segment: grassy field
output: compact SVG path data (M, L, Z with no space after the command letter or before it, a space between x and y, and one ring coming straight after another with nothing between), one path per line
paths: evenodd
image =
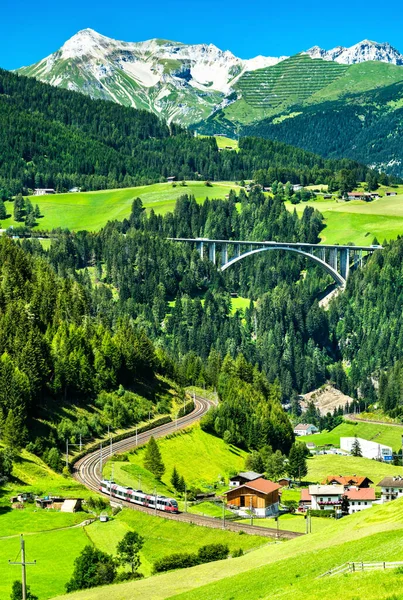
M241 548L245 551L267 544L268 539L257 536L243 535L218 529L211 529L185 523L178 523L173 521L155 517L135 511L124 510L114 519L105 524L97 522L86 528L87 535L96 546L106 552L115 553L117 542L130 530L138 531L145 539L145 543L141 553L141 566L140 571L146 576L151 575L153 563L163 557L176 552L193 552L205 544L220 543L227 543L231 551Z
M243 468L246 455L245 452L231 445L225 444L223 440L202 431L199 426L195 425L191 428L159 440L158 443L166 470L161 482L157 481L152 474L143 467L144 453L144 447L136 452L128 455L129 461L123 462L114 462L114 480L120 484L138 487L152 493L155 488L161 493L167 493L170 489L170 479L174 465L184 477L188 487L195 486L205 490L212 490L215 483L219 489L223 487L219 482L224 479L227 483L229 476ZM113 465L109 461L104 468L104 474L109 477Z
M206 198L225 198L231 189L240 189L232 182L214 182L209 188L202 182L189 181L184 188L178 183L174 188L172 184L163 183L133 188L89 192L60 194L30 197L33 204L38 204L43 218L38 219L38 229L47 230L60 227L72 230L87 230L96 231L100 229L110 220L122 220L130 215L132 200L140 196L145 207L152 209L159 214L164 214L173 209L177 198L185 194L193 194L198 202L202 202ZM11 217L1 222L1 227L6 228L12 225L19 225ZM13 202L6 202L7 213L13 215Z
M346 202L334 199L326 200L320 197L313 201L299 204L295 206L290 203L285 204L290 211L296 209L300 215L303 211L306 204L315 208L323 214L326 226L321 235L322 242L331 244L337 242L341 244L352 242L359 244L371 245L375 236L381 244L385 240L395 239L399 235L403 234L403 190L399 188L399 195L392 197L383 196L379 199L368 202L357 200ZM385 193L382 189L380 193Z
M344 518L340 521L323 524L324 529L285 543L268 545L235 559L213 563L162 575L137 582L112 586L69 595L67 600L123 600L128 598L135 600L148 597L158 600L169 598L179 600L235 600L244 596L247 589L248 599L256 600L265 598L287 600L321 600L332 597L337 589L344 600L399 600L401 596L401 574L394 571L344 575L321 579L317 577L330 569L349 561L382 561L403 560L403 498Z
M4 486L0 488L0 506L10 506L9 497L19 492L32 492L39 495L57 494L73 497L87 498L90 494L88 490L72 478L67 478L53 471L38 457L23 450L15 463L13 468L12 479Z
M380 425L375 423L355 422L343 422L331 431L298 438L303 442L312 442L319 446L330 444L336 447L340 447L340 437L352 437L356 436L368 440L373 440L378 443L387 445L392 447L394 451L398 451L401 447L401 437L403 433L403 427L388 425Z
M293 531L301 533L306 533L306 521L303 514L285 514L279 517L279 531L284 530ZM323 532L334 524L333 519L328 518L312 517L312 533ZM276 528L276 522L272 519L254 519L253 524L270 528ZM250 524L250 518L240 519L239 522L247 524Z
M326 455L319 455L308 459L308 473L304 481L316 483L324 481L330 475L348 475L367 476L377 485L385 476L403 475L403 468L394 466L389 464L360 457L346 456L328 454Z

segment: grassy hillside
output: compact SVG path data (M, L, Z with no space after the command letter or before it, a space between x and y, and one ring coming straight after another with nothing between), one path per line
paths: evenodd
M152 474L143 467L144 455L144 448L128 455L128 462L114 462L114 480L122 484L137 487L141 479L141 488L152 493L155 487L158 491L166 493L170 488L170 479L174 465L184 478L189 487L196 486L206 490L210 489L222 479L228 481L229 476L243 468L246 455L244 451L226 443L220 438L211 435L201 430L198 424L191 428L157 441L158 443L166 470L161 482L156 481ZM111 464L107 463L103 472L109 477L111 470Z
M314 442L318 447L329 443L339 448L340 442L340 437L347 437L356 436L364 439L376 441L378 443L384 444L392 447L394 451L398 451L401 447L401 437L403 433L403 427L388 425L381 425L373 423L343 422L331 431L307 436L303 436L298 439L304 442L309 441Z
M399 186L397 196L391 197L384 196L371 202L357 200L346 202L334 198L329 200L319 196L316 200L296 205L286 204L287 208L292 212L295 208L300 215L307 204L319 210L324 216L326 227L321 233L321 238L324 243L340 243L371 244L375 236L379 241L395 239L399 235L403 235L403 189ZM385 190L381 190L382 195Z
M342 598L348 600L364 599L369 600L398 600L401 588L401 574L392 571L345 575L321 579L316 578L329 569L352 560L403 560L403 499L346 517L326 528L326 534L319 532L278 545L270 545L239 558L166 574L138 582L107 587L69 595L69 600L102 600L112 597L116 600L130 599L135 600L149 596L156 600L171 598L186 600L226 600L242 598L245 593L253 600L268 598L322 600L333 596L336 589L343 589Z
M34 196L30 198L33 204L38 204L43 218L38 219L38 229L49 230L60 227L72 230L86 230L96 231L100 229L110 220L122 220L130 215L132 200L140 196L144 205L149 209L153 209L156 213L163 214L173 209L177 198L184 194L193 194L200 203L206 198L225 198L231 189L239 190L235 183L227 182L221 182L213 183L211 187L204 186L204 182L195 182L191 181L184 187L179 184L174 187L170 184L163 183L132 188L76 193L58 194L38 197ZM11 216L1 222L1 227L18 226ZM13 202L5 202L8 215L13 215Z
M348 475L367 476L373 481L375 486L386 476L403 475L403 467L399 467L384 463L360 457L346 456L327 454L312 457L308 459L308 474L303 480L310 483L322 483L330 475Z

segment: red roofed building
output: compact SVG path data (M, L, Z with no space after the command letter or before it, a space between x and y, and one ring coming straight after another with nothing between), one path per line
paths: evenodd
M367 477L352 475L354 476L329 475L322 483L323 485L334 484L338 484L342 485L347 489L353 486L360 488L369 488L370 484L374 482Z
M227 498L227 503L239 509L240 512L245 511L252 510L255 515L261 517L272 516L278 514L279 494L280 485L264 478L260 478L228 490L225 494Z
M330 510L328 509L336 510L341 508L343 497L347 497L349 502L349 515L371 507L376 498L374 488L360 488L353 486L343 491L340 484L326 485L310 486L310 489L301 489L301 497L299 505L300 509L305 510L309 509Z

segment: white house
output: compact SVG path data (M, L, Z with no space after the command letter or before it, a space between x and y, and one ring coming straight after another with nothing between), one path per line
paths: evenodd
M366 458L381 460L388 462L392 462L393 456L393 451L391 447L361 438L349 437L340 437L340 448L346 451L351 452L355 440L358 440L361 450L362 456Z
M314 510L333 510L341 506L342 496L345 495L344 486L340 485L309 485L309 493L311 497L311 508Z
M294 429L294 434L297 436L304 436L311 435L318 432L319 431L317 427L312 424L302 424L302 423L297 425Z
M292 188L294 192L301 191L303 188L304 187L300 184L294 184L292 187Z
M381 487L381 497L382 503L388 502L403 496L403 477L399 476L392 477L386 477L377 485Z
M37 196L54 194L56 193L54 189L50 188L38 188L34 190L34 195Z
M300 505L305 509L310 508L314 510L335 510L340 514L344 495L347 498L349 503L348 513L352 514L372 507L373 503L376 500L374 488L360 488L356 486L351 486L348 490L342 485L334 485L311 485L308 490L302 490Z

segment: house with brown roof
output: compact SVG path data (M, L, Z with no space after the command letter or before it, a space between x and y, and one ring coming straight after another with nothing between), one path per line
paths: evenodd
M368 477L352 475L352 476L333 475L329 475L322 483L323 485L336 484L343 485L346 490L352 486L362 489L363 488L369 488L373 481L368 478Z
M378 485L381 489L381 499L382 503L388 502L403 496L403 477L399 476L392 477L385 477Z
M241 514L251 510L255 516L261 517L274 516L278 514L280 485L271 481L261 477L254 480L232 488L223 494L227 497L227 504L239 510Z
M229 481L229 486L232 487L236 487L263 477L263 475L252 471L248 471L246 472L241 472L237 475L230 478Z

